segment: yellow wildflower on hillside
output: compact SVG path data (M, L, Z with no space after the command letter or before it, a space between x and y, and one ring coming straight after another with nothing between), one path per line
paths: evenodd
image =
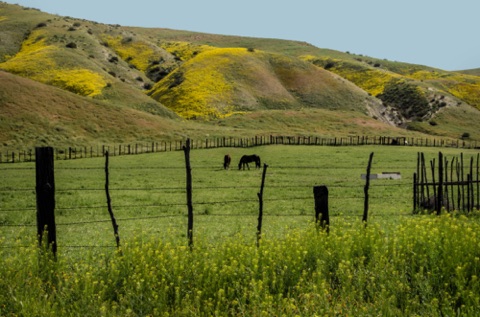
M52 74L54 77L51 83L53 85L80 95L92 97L96 95L101 94L102 90L106 85L105 79L100 75L89 70L85 69L72 69L70 70L60 70L52 72Z
M422 80L427 80L438 79L442 77L442 74L439 73L434 71L421 70L413 73L407 76L413 79Z
M22 44L20 51L16 55L0 65L4 69L10 72L36 80L42 81L45 73L55 67L55 63L51 56L57 49L57 47L50 45L46 45L44 33L42 30L35 30Z
M142 41L138 41L131 38L125 38L121 36L105 36L101 39L110 47L113 48L118 55L124 60L133 65L139 70L146 71L151 62L160 58L160 54L156 52L152 46L147 43Z
M462 100L470 105L480 109L480 77L454 73L447 73L424 71L420 71L409 76L415 79L429 81L440 87L445 91Z
M336 73L354 83L358 86L372 95L376 96L380 94L384 91L385 85L387 83L394 78L398 78L402 76L391 73L372 69L366 69L362 71L352 71L341 69L335 69Z
M21 49L16 55L0 65L5 70L40 82L53 85L70 91L83 96L94 96L100 94L102 89L106 86L106 81L101 75L87 69L65 69L58 66L53 56L61 49L53 45L47 45L45 36L42 30L34 30L30 36L23 42Z
M345 78L372 95L376 96L382 93L386 84L392 79L401 77L400 75L380 69L365 65L360 62L350 61L352 62L338 59L317 57L310 55L306 55L301 58L323 68L324 68Z
M173 42L164 42L159 45L168 52L175 56L183 61L187 61L201 53L211 50L215 50L216 48L206 45L196 45L189 42L180 42L177 41Z
M480 82L475 83L459 83L449 88L449 92L456 97L464 101L470 105L475 107L480 110Z
M178 71L171 74L163 81L157 84L153 89L153 97L166 105L184 118L221 118L231 115L234 109L231 103L233 91L233 86L225 76L224 74L228 74L228 68L232 66L235 60L232 56L239 56L243 54L248 54L247 50L243 48L222 48L216 49L208 50L198 55L190 61L185 63Z

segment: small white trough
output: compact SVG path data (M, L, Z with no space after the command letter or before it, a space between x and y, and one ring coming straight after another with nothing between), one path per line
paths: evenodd
M401 179L401 175L400 172L383 172L379 174L370 174L370 179ZM366 179L367 174L361 174L361 178L364 179Z

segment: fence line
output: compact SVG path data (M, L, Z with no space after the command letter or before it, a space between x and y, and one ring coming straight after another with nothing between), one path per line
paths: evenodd
M112 207L115 209L130 208L143 208L150 207L155 208L169 206L185 206L185 200L177 203L154 204L142 205L122 205L116 206L114 203ZM331 184L330 188L350 188L357 187L359 191L358 195L353 194L337 196L334 193L333 198L350 199L365 199L360 193L362 186L360 185ZM230 204L231 203L257 203L257 200L253 199L230 200L214 201L205 201L195 202L194 205ZM165 214L154 216L148 216L128 218L119 218L118 221L127 221L156 218L179 217L185 217L185 214ZM269 198L262 199L262 201L280 201L303 200L312 200L311 196L300 197L301 193L297 193L295 197ZM68 210L91 209L104 209L108 206L104 204L96 206L85 206L62 208L56 208L56 210ZM93 223L104 223L110 221L106 219L98 219L100 220L82 221L58 224L63 226ZM311 188L312 186L301 185L297 186L290 185L288 186L278 185L267 186L274 188ZM105 168L106 174L106 192L108 193L109 188L108 183L108 158L109 152L106 152L105 156L106 160ZM186 189L182 187L168 187L166 188L156 188L155 190L173 190L184 193ZM396 186L411 186L410 184L402 183L397 184L376 184L371 187ZM100 191L103 189L97 188L79 188L77 189L63 189L64 192L69 190L78 191L91 190ZM207 190L225 188L221 186L208 186L204 187L195 188L195 190ZM120 188L117 190L151 190L144 188ZM237 186L241 188L258 188L258 186ZM372 152L367 170L370 169L373 153ZM292 166L291 169L305 168L307 167L300 167ZM98 170L101 168L91 168L90 170ZM201 216L201 213L195 213L195 216ZM290 215L284 215L287 216L297 216L294 214ZM118 233L115 232L115 237L118 237ZM367 177L367 188L368 184L369 177ZM218 214L218 216L228 216L226 215L222 215ZM279 168L286 168L284 165ZM370 197L373 198L383 198L381 197ZM366 223L366 218L364 215L364 220ZM188 232L192 231L189 227ZM477 172L478 170L478 162L477 164ZM473 170L471 166L469 170ZM119 244L117 239L117 241L117 247ZM244 216L250 216L250 214ZM31 190L34 191L33 187ZM253 218L254 214L251 215ZM463 164L461 168L463 169ZM178 167L170 167L174 168Z
M186 192L184 187L165 187L163 188L126 188L108 189L111 191L147 191L178 190L175 193L181 194ZM195 190L206 190L229 189L255 189L259 186L208 186L206 187L195 187ZM58 193L67 192L96 191L100 191L105 192L104 188L62 188L54 190ZM402 182L404 183L386 184L370 184L371 188L394 187L411 187L411 182ZM184 203L171 203L167 204L147 205L126 205L114 206L118 208L135 207L156 207L171 206L184 205ZM270 185L266 188L286 188L309 189L313 186L311 185L291 185L287 186L283 185ZM101 208L105 208L105 206L78 206L76 207L56 207L56 210L94 209ZM36 206L27 206L23 208L5 209L0 209L0 211L29 211L36 210ZM360 185L354 185L334 184L329 186L329 188L359 188L360 191ZM35 188L26 188L22 189L0 189L0 192L29 191L35 191ZM242 202L248 202L249 200L228 201L211 202L203 202L206 203L219 203ZM288 197L283 199L266 199L264 200L279 201L296 198ZM434 185L434 183L423 183L423 185ZM342 198L350 198L347 196L342 196ZM251 201L255 202L258 200L252 199ZM196 202L196 204L202 204L202 202ZM305 199L309 199L312 197L305 197ZM349 197L352 198L361 198L359 197ZM332 197L336 197L334 193Z
M313 136L287 136L260 135L248 138L221 137L192 140L190 145L191 149L205 149L235 147L244 148L267 145L303 145L326 146L351 146L374 145L386 145L409 146L433 147L477 148L477 141L425 138L388 137L384 136L361 136L335 137L329 138ZM131 155L149 153L178 151L183 150L186 140L177 140L175 141L145 142L144 143L109 145L89 146L74 146L62 149L56 147L54 157L58 160L62 159L66 160L71 159L102 157L108 152L110 156ZM21 151L10 151L0 152L0 163L30 162L35 161L35 149L28 149Z

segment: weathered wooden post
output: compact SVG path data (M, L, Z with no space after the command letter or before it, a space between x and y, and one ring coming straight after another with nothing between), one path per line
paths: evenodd
M41 247L43 240L45 231L47 231L47 242L51 249L54 255L56 255L57 248L56 235L56 228L54 212L55 206L55 192L54 169L54 152L52 147L38 147L35 149L36 167L36 189L37 215L37 232L39 244Z
M476 196L477 200L476 207L478 209L480 209L480 190L479 171L480 153L477 154L476 165Z
M443 180L444 174L443 176L444 170L443 165L444 161L442 152L439 152L439 157L438 159L439 167L438 171L439 175L438 183L437 198L437 210L436 208L437 215L440 215L444 200L443 195L444 194L443 189L444 183L443 185Z
M414 173L413 176L413 209L414 213L417 212L418 206L418 200L417 185L418 187L417 173Z
M257 247L261 246L260 245L263 217L263 194L264 186L265 182L266 172L268 165L264 163L264 165L261 184L260 191L257 195L259 200L259 212L257 228Z
M193 214L192 191L192 178L190 160L190 139L186 139L186 143L183 147L184 154L185 158L186 168L186 193L188 213L188 227L187 231L188 243L191 250L193 247Z
M435 212L437 209L437 202L438 204L437 197L438 199L437 192L437 185L435 175L435 159L434 159L430 161L431 170L432 178L433 197L433 200L432 199L432 197L428 196L428 198L427 198L429 202L432 201L433 205Z
M373 158L374 153L373 152L370 154L366 175L366 184L364 187L364 211L362 220L366 226L368 218L369 200L369 193L368 195L370 180L370 176L371 166Z
M329 225L330 227L329 218L328 195L328 190L327 186L323 185L321 186L314 186L313 188L315 207L315 220L316 224L322 227L329 234Z
M118 225L116 222L112 208L111 203L111 198L109 192L109 153L107 150L105 153L105 189L107 202L107 206L108 210L111 220L114 232L117 248L121 247L120 246L120 239L118 231Z

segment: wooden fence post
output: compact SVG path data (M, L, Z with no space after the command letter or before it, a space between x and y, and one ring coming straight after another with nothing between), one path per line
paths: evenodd
M268 165L264 163L264 165L261 184L260 191L257 195L259 200L259 212L257 228L257 247L261 246L260 245L262 227L263 217L263 194L264 186L265 182L266 172Z
M107 206L108 210L111 220L114 232L117 248L121 247L120 246L120 238L118 232L118 225L116 222L112 208L111 203L111 198L109 192L109 153L107 150L105 153L105 189L107 202Z
M438 180L437 201L437 210L436 208L437 215L440 215L441 213L442 206L444 205L443 192L444 185L443 182L443 176L444 171L443 166L444 161L442 152L439 152L438 164L439 164L438 174L439 174ZM448 208L447 205L446 208Z
M186 143L183 147L185 157L186 169L186 195L187 199L188 217L188 227L187 231L188 243L191 250L193 247L193 214L192 191L192 180L190 160L190 139L186 139Z
M477 154L476 165L476 199L477 197L476 209L480 209L480 189L479 172L479 167L480 157L480 153Z
M37 215L37 232L39 244L41 247L45 231L47 231L47 239L48 245L55 256L57 251L56 232L56 228L54 212L55 206L55 192L54 169L54 152L52 147L38 147L35 149L36 167L36 189Z
M366 175L366 184L364 187L364 196L365 194L364 201L364 211L362 220L366 227L366 225L368 218L369 198L369 193L368 195L370 180L370 176L371 166L373 158L374 153L373 152L370 154Z
M417 189L418 184L417 173L414 173L413 176L413 209L414 213L416 213L418 208L418 203L417 205L418 199L418 189Z
M314 186L313 188L315 207L315 220L316 224L321 226L323 230L326 229L326 232L329 233L329 225L330 227L329 219L328 196L328 190L327 186L323 185L321 186Z

